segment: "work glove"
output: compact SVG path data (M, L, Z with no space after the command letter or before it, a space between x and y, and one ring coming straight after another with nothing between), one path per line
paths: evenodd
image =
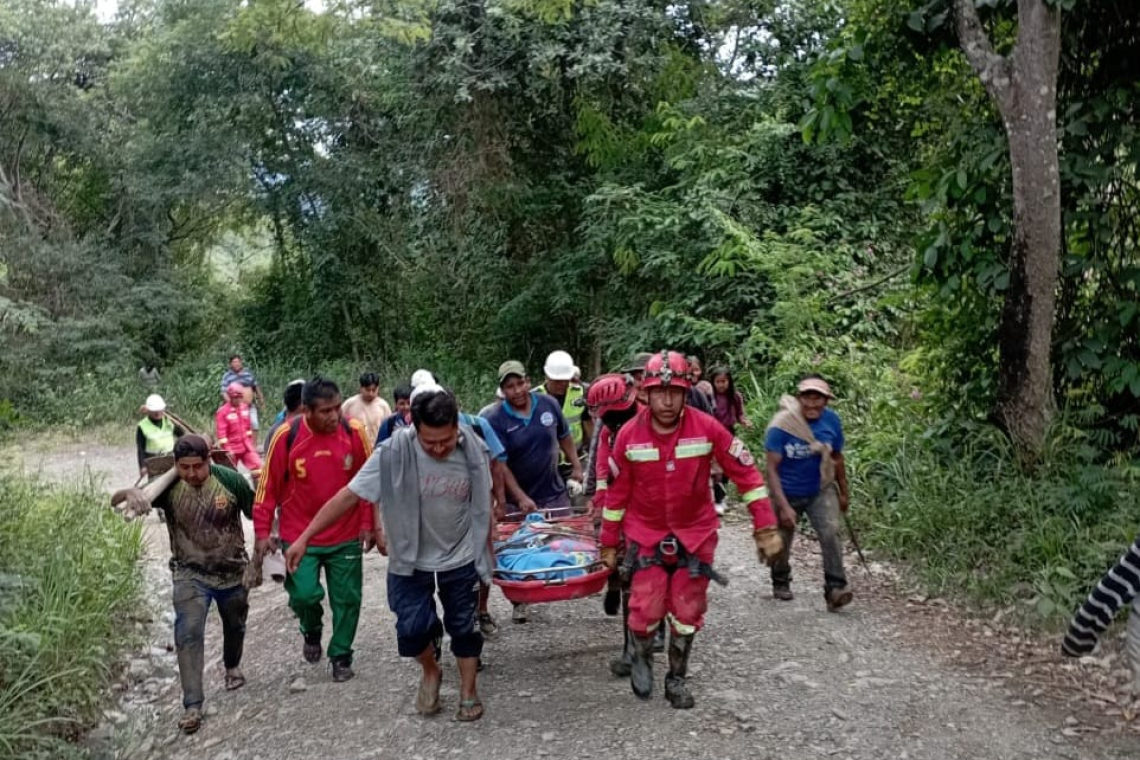
M568 479L566 483L568 494L572 497L576 497L582 495L585 491L583 484L579 481L574 479Z
M617 556L617 547L602 547L600 550L600 558L602 562L608 569L613 570L617 568L618 561Z
M773 527L755 529L753 536L757 549L759 560L763 563L771 565L784 548L783 540L777 528Z

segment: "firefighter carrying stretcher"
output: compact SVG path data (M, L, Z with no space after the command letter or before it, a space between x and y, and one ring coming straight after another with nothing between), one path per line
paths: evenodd
M667 619L671 627L665 695L674 709L692 708L694 701L685 681L693 638L703 625L709 579L725 582L712 568L717 539L718 520L709 485L711 463L714 459L737 487L753 518L753 535L761 562L768 563L781 552L782 542L764 482L748 449L711 416L684 405L690 384L688 364L683 355L670 351L654 355L646 364L642 390L647 393L647 405L618 432L610 457L612 477L606 494L600 543L602 560L612 569L618 566L618 546L624 534L626 549L623 571L631 573L628 628L634 644L631 685L636 696L648 700L653 689L652 650L654 632Z

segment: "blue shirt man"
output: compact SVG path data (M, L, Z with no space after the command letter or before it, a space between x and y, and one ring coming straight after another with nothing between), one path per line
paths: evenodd
M774 427L768 430L765 441L766 450L783 456L778 469L784 493L790 497L806 497L816 495L820 490L820 474L821 454L811 451L810 443ZM818 419L808 421L812 434L818 442L831 445L833 453L842 453L844 445L844 435L839 415L830 408L824 408Z
M571 478L582 482L582 470L570 428L558 403L549 396L531 392L523 364L509 360L499 367L499 383L504 395L504 402L488 412L486 419L505 449L507 463L523 495L515 494L518 507L524 512L536 509L570 507L570 501L566 484L558 472L559 451L563 453L571 464Z

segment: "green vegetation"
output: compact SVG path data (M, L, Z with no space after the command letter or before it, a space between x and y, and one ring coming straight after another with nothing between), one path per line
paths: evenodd
M121 650L135 643L133 618L142 603L138 560L141 550L141 530L106 508L105 497L93 483L70 487L52 487L19 478L0 476L0 647L0 758L63 758L76 751L66 740L90 728L97 720Z
M230 350L243 351L273 400L287 379L320 371L351 387L359 368L376 369L390 383L417 365L434 368L472 410L489 398L495 366L510 356L537 369L548 350L569 349L590 376L635 350L678 348L736 368L759 422L804 371L832 377L850 433L858 512L870 543L904 560L937 590L1022 609L1033 619L1055 624L1132 535L1138 490L1132 458L1140 448L1140 268L1136 223L1140 198L1140 26L1130 0L1026 0L1045 11L1045 30L1021 27L1013 0L981 3L974 26L1006 62L1020 35L1060 34L1054 97L1017 105L1058 143L1059 206L1042 218L1058 234L1026 239L1025 187L1013 183L1011 166L1025 164L1025 135L1009 135L999 115L1010 107L964 56L951 0L863 0L660 4L642 0L441 2L348 0L316 13L294 0L132 0L112 22L99 22L86 5L49 0L9 0L0 14L0 429L132 420L144 390L133 380L139 364L156 361L172 408L205 425L218 402L216 382Z

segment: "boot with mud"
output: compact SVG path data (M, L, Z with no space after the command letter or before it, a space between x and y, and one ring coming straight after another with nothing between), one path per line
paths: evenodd
M635 655L632 634L625 628L623 648L620 656L611 660L609 664L609 668L612 675L616 677L623 678L630 676Z
M653 687L653 635L643 637L630 634L633 641L633 660L631 664L630 679L632 689L635 695L641 699L646 700L650 699Z
M674 709L691 709L695 703L686 683L687 668L694 635L681 636L674 632L671 637L668 653L669 661L669 671L665 680L665 694L666 698Z
M845 585L843 586L834 586L826 587L824 593L828 611L834 613L851 602L853 598L853 592Z

